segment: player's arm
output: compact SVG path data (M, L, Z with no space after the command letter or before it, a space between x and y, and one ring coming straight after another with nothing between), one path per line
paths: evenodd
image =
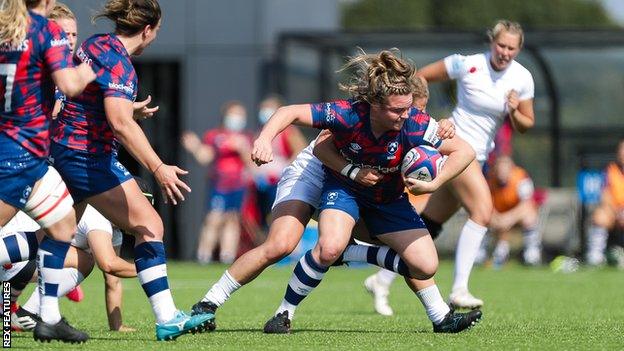
M108 122L116 137L129 153L144 167L152 172L157 180L166 198L176 205L178 200L184 200L184 196L180 190L180 187L190 193L191 189L177 176L189 173L173 165L166 165L158 156L151 146L143 131L133 117L134 113L133 102L127 99L119 97L104 97L104 104L105 111Z
M417 76L425 78L427 82L446 81L450 79L443 59L438 61L434 62L425 66L417 71Z
M475 150L465 141L456 135L450 139L443 140L438 149L441 154L447 156L447 158L438 176L429 182L421 181L411 178L405 178L405 184L409 191L415 195L433 192L448 181L460 174L475 158Z
M51 75L54 83L62 93L69 97L73 97L79 95L85 88L88 84L96 78L96 76L89 65L85 63L81 63L78 67L66 68L54 71Z
M331 169L365 186L374 186L379 180L383 178L383 175L377 171L369 168L362 169L348 162L338 151L333 142L333 134L328 130L323 130L317 137L315 146L312 153L325 165Z
M515 90L511 90L507 96L507 105L509 112L510 120L514 129L521 133L525 133L526 131L534 126L535 122L533 103L533 99L529 99L520 101L517 93Z
M123 325L121 309L122 309L123 287L120 278L110 274L103 272L105 283L105 298L108 321L110 330L115 331L134 331L134 329ZM120 245L113 248L115 253L118 257L120 250Z
M92 230L87 235L87 239L97 265L103 272L122 278L129 278L137 276L136 268L135 265L128 262L117 255L112 245L111 234L100 230Z
M292 124L307 126L313 126L313 122L311 108L309 104L302 104L298 105L289 105L278 108L265 125L257 138L254 142L251 155L252 160L258 165L271 162L273 158L271 143L274 138L287 127Z

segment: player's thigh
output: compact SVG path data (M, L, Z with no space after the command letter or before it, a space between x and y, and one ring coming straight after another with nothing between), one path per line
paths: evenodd
M266 240L263 246L277 247L279 252L291 252L297 246L310 219L313 211L312 207L308 204L302 201L296 200L292 200L277 203L272 211L272 221L269 228L269 232Z
M4 201L0 200L0 227L1 227L7 224L15 215L18 211L18 209L11 205L4 202Z
M355 219L347 212L337 209L325 209L320 213L319 220L319 238L317 246L315 250L320 253L322 259L330 260L335 256L339 255L346 247L350 239L351 233L355 224Z
M486 180L482 172L480 164L474 159L469 166L459 175L455 179L451 180L451 185L455 194L468 213L471 219L482 225L488 225L493 208L490 191Z
M450 188L450 184L447 183L431 194L422 212L422 214L434 221L441 224L446 222L460 208L460 204L455 195Z
M134 179L130 179L111 189L104 192L88 198L87 202L95 208L113 223L125 231L134 235L137 239L137 243L145 241L162 241L163 231L163 224L161 218L151 204L143 194L138 185Z
M378 235L377 238L394 250L399 254L410 268L416 268L431 275L437 270L438 262L437 252L432 238L426 229L413 229L404 231Z

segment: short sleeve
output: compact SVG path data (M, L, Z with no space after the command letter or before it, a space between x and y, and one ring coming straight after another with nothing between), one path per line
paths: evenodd
M534 83L532 75L527 71L525 76L523 80L523 85L521 89L518 93L518 97L520 101L528 100L534 98Z
M53 72L61 69L74 67L73 66L71 51L69 40L68 40L64 31L54 21L48 21L40 38L44 38L42 43L44 61L47 67Z
M448 75L450 79L456 79L461 78L465 74L466 70L466 56L456 54L446 57L443 61Z
M119 57L119 61L108 67L106 72L100 77L104 97L117 97L126 99L134 102L136 96L135 91L136 84L134 78L136 77L134 69L131 64L127 64L125 57Z
M328 129L333 131L344 130L348 129L352 123L351 119L354 114L354 112L350 102L346 100L337 100L339 101L311 104L310 106L312 114L313 127L321 129Z

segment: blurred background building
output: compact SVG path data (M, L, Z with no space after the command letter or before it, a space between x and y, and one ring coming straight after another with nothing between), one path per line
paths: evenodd
M532 72L535 82L536 127L524 135L513 137L514 159L531 174L538 187L573 189L580 167L602 168L612 156L617 142L624 134L621 112L624 108L624 32L620 28L624 15L624 1L558 0L392 0L253 0L208 1L204 0L160 0L164 15L158 39L136 62L140 85L140 100L151 94L161 108L154 120L142 122L157 152L169 163L175 163L192 172L187 178L193 190L182 205L176 208L159 203L159 210L165 222L169 255L180 258L193 258L197 243L197 235L204 213L205 170L181 150L179 138L182 131L189 129L199 134L220 123L219 107L227 100L237 99L246 104L251 116L255 116L257 103L269 93L280 93L288 103L320 101L342 97L336 87L341 75L336 73L347 56L354 54L359 46L369 53L384 48L397 47L420 67L453 53L475 53L487 50L485 31L496 19L505 18L520 22L526 29L525 47L518 60ZM111 30L104 21L91 25L89 8L96 11L101 5L101 0L64 0L75 10L79 20L80 40L96 32ZM430 112L435 117L446 117L453 108L453 84L432 85ZM565 204L575 199L575 193L564 190L560 201ZM151 177L126 157L128 167L141 175ZM576 218L559 217L563 226ZM257 123L256 118L250 118L251 130Z

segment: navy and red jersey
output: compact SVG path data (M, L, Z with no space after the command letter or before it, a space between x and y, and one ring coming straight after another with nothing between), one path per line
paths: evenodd
M437 148L442 143L437 137L437 124L429 115L414 108L409 109L409 115L400 131L389 130L377 138L372 133L370 122L370 105L365 102L359 102L352 100L339 100L334 102L311 104L313 127L331 130L334 136L334 144L342 155L349 162L361 168L374 168L385 175L380 182L371 187L363 186L333 170L325 168L340 181L362 198L375 203L386 203L397 199L403 194L405 185L402 180L400 170L403 157L411 148L420 145L429 145Z
M116 35L112 34L98 34L91 37L84 42L77 51L73 61L77 63L84 62L88 63L96 74L97 78L86 87L82 94L76 97L66 99L62 110L52 127L52 138L57 143L73 149L93 153L109 153L117 150L118 144L108 123L104 108L104 97L118 97L133 101L137 98L138 79L129 55L125 48Z
M213 148L214 152L214 159L208 174L209 178L212 180L214 189L223 192L227 192L244 188L249 184L249 175L246 169L246 165L243 159L246 155L241 155L237 144L242 143L246 143L248 148L251 144L251 137L247 134L243 132L236 132L228 130L224 128L215 128L206 132L203 137L203 143Z
M23 147L38 157L46 157L49 149L49 134L48 117L54 102L54 91L55 87L51 77L52 72L66 68L73 67L69 42L64 32L56 23L29 11L30 19L29 26L25 40L18 44L12 46L8 43L0 43L0 132L15 140Z

